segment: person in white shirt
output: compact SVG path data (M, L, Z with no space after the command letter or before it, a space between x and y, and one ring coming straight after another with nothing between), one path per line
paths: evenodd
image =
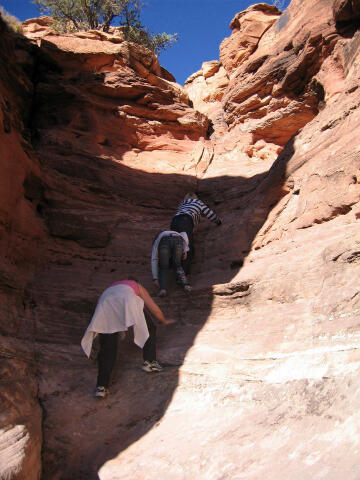
M100 349L98 357L98 376L95 397L102 398L108 396L110 380L117 354L118 332L124 332L132 326L134 330L134 343L143 349L143 361L142 369L149 373L162 371L162 367L156 359L156 327L152 321L154 317L164 325L171 325L175 321L167 319L159 307L154 301L146 289L133 277L129 276L124 280L118 281L109 286L101 295L90 323L81 341L81 345L86 355L90 357L94 339L99 336Z
M182 260L186 258L189 250L188 239L186 232L178 232L169 230L161 232L154 241L152 249L151 264L153 279L154 283L159 289L158 296L162 297L166 295L167 278L170 262L171 262L176 272L177 282L183 287L185 291L192 291L181 264Z

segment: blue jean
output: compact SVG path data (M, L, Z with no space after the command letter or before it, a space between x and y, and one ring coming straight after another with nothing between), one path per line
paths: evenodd
M161 238L158 248L159 276L159 281L160 289L166 289L167 282L167 278L170 262L175 270L181 267L181 263L183 254L183 241L182 237L169 235Z
M194 256L193 235L194 224L191 216L186 214L180 214L182 215L177 215L172 218L170 229L179 232L186 232L188 237L189 243L189 251L186 259L182 263L185 273L188 274L190 269L190 263Z

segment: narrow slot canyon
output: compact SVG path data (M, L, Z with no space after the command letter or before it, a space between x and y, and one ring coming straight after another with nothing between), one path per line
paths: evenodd
M0 146L0 235L3 254L0 269L0 341L1 377L0 478L15 480L146 480L301 479L358 480L360 401L358 381L360 324L360 185L360 86L360 13L350 1L293 0L285 11L259 3L236 15L230 24L232 34L219 45L219 59L207 62L180 87L147 48L123 40L121 28L56 35L47 16L23 22L23 35L14 34L0 18ZM131 331L121 340L109 397L101 401L94 398L97 345L89 361L79 345L102 290L129 274L137 276L175 325L158 326L158 357L165 367L161 373L149 376L141 370L141 350L134 345ZM185 193L193 191L223 219L220 227L204 218L195 232L195 254L189 278L193 289L188 295L171 278L168 297L157 299L150 268L151 246L157 234L168 227Z

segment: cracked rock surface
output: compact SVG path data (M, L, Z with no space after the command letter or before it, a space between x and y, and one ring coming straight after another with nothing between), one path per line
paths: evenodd
M204 63L182 89L146 49L123 41L120 30L55 36L48 18L24 22L25 37L15 36L0 22L0 102L0 179L0 234L3 255L0 267L0 334L1 382L0 477L15 480L71 480L75 479L148 480L295 479L358 480L359 435L360 293L359 276L360 254L360 116L360 44L356 17L347 15L355 2L292 1L285 13L262 3L236 15L231 24L232 36L221 44L220 59ZM169 222L185 192L194 191L223 218L221 227L202 219L195 237L196 253L189 278L194 291L187 295L171 280L168 296L157 301L168 317L176 319L174 326L158 326L158 355L165 371L150 376L141 370L141 351L134 346L130 333L121 340L109 397L100 402L93 397L96 375L96 349L88 361L79 345L101 291L126 274L134 274L153 293L149 260L153 239Z

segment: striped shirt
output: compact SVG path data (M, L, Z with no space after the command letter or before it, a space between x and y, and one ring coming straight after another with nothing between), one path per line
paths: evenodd
M199 199L194 199L190 198L185 200L179 205L178 210L175 216L185 214L191 216L195 227L199 223L201 216L203 216L214 222L218 222L220 220L213 210L212 210L203 202Z

